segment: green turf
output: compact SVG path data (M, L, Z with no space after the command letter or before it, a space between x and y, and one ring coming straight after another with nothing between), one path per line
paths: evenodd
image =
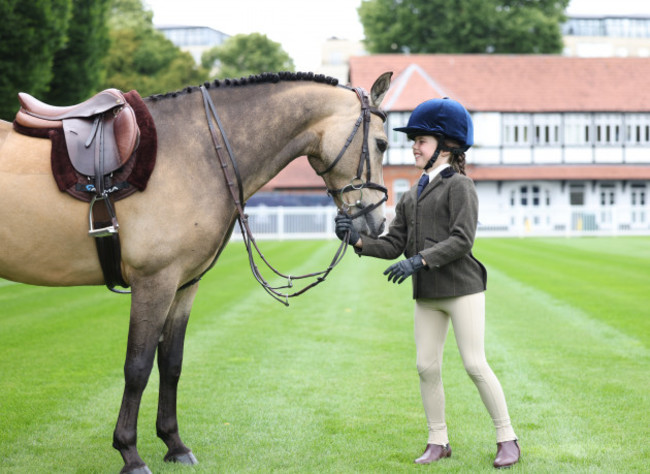
M154 372L144 396L139 424L139 451L153 472L412 472L426 469L447 472L490 472L495 449L493 427L473 385L464 372L451 332L445 350L444 377L452 458L424 468L411 464L426 444L426 428L419 395L412 331L412 304L409 285L389 285L381 274L388 262L348 255L322 285L291 301L289 309L272 300L252 279L242 244L231 244L201 284L188 330L179 404L181 434L201 463L194 468L163 464L164 446L154 435L158 375ZM487 319L487 357L502 383L523 454L513 472L647 472L650 465L649 438L650 337L649 320L650 238L518 239L478 239L474 254L488 266ZM43 288L0 282L0 473L118 472L123 461L110 445L121 398L123 360L125 355L129 297L115 295L102 288ZM264 252L280 270L296 274L326 267L337 245L335 241L315 242L262 242Z

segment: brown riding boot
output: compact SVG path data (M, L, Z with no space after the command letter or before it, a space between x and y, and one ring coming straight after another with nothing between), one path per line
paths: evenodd
M437 461L443 458L447 458L451 456L451 449L449 444L444 446L435 444L428 444L423 454L418 458L414 462L418 464L429 464L435 461Z
M516 440L497 443L497 454L493 464L495 468L507 468L512 466L518 462L520 457L520 449Z

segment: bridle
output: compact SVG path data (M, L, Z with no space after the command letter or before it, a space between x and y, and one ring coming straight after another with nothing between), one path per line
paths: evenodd
M274 299L288 306L288 298L297 296L323 282L332 269L341 261L346 252L349 239L349 231L343 240L326 270L298 276L285 275L271 266L259 249L249 226L248 215L244 213L243 185L240 173L232 150L213 102L205 86L200 86L208 125L216 153L238 213L237 217L248 254L251 271L258 282ZM353 178L349 184L340 189L328 189L328 195L340 194L346 212L354 206L362 209L350 217L353 219L372 211L387 200L387 189L383 186L370 182L371 170L368 144L370 113L378 114L385 122L386 116L380 109L370 106L367 94L363 89L339 86L355 91L361 103L361 112L343 148L334 161L324 171L316 173L321 176L331 171L344 155L363 122L363 143L357 175ZM363 187L383 191L385 195L378 203L362 208L360 199L351 205L343 201L343 193L356 190L362 191ZM253 254L253 247L264 263L277 275L288 280L286 285L275 287L271 286L260 273ZM278 291L293 287L293 280L316 278L316 280L300 290L290 294ZM227 160L223 155L223 148L219 142L214 122L216 122L236 179L232 178ZM216 262L216 256L207 269L199 276L181 286L179 290L189 287L199 281L202 277ZM366 181L361 178L364 162L367 166Z
M381 185L371 182L371 171L370 156L368 144L369 130L369 126L371 118L371 113L377 115L385 122L386 118L385 113L378 108L370 106L367 93L361 88L350 88L342 86L356 93L361 103L361 112L344 146L338 155L326 169L316 174L322 176L332 171L345 153L353 140L362 123L363 123L363 143L357 173L349 184L340 189L328 189L327 191L330 196L340 195L340 199L345 207L344 211L348 212L353 206L362 209L351 216L354 219L372 211L383 204L387 200L388 196L387 188ZM366 207L362 207L361 202L361 196L353 205L344 200L343 194L347 192L356 191L362 191L363 188L375 189L384 193L384 197L378 202ZM361 179L364 163L366 164L366 180Z

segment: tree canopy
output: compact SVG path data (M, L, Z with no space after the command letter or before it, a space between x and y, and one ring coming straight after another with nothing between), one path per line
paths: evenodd
M135 89L143 96L176 90L188 85L194 85L207 80L207 71L196 65L190 53L183 52L154 27L152 21L153 15L151 11L144 7L142 0L112 0L112 8L109 20L111 45L105 58L106 76L102 88L112 87L125 91Z
M203 68L215 70L218 76L225 78L245 77L249 75L272 71L294 71L295 66L292 59L282 48L280 44L269 39L266 35L258 33L247 34L241 34L230 37L224 43L205 52L202 57Z
M358 10L364 28L366 48L372 53L488 53L511 54L552 54L561 52L563 43L560 26L565 19L564 11L570 0L364 0Z
M20 106L16 94L22 90L42 100L58 105L67 105L84 100L102 89L113 87L126 91L136 89L143 95L169 91L204 82L208 77L207 71L196 64L190 54L182 51L152 26L153 13L139 0L0 0L0 117L10 121Z
M0 118L11 118L19 108L17 93L22 90L37 96L45 93L53 76L52 67L54 57L57 50L64 46L67 38L66 33L72 12L72 0L5 0L0 2L0 74Z
M67 31L65 46L55 52L52 67L52 79L49 84L49 89L44 96L44 100L56 105L67 105L85 99L97 91L105 76L105 72L102 62L109 46L109 32L107 22L108 12L111 0L95 0L91 2L84 0L72 0L72 14Z

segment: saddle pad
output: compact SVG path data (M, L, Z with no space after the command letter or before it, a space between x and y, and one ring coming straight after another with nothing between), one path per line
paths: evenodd
M121 188L110 195L116 201L124 198L138 191L143 191L146 187L155 164L157 152L157 135L154 122L144 102L136 90L124 94L125 99L133 109L140 132L140 142L133 157L122 167L115 171L112 176L112 184ZM93 184L94 180L77 172L71 164L65 141L64 133L62 128L46 129L33 129L22 126L14 121L13 126L17 132L34 137L49 138L52 142L51 165L54 178L60 191L65 192L82 201L89 202L95 194L91 192L82 191L86 185Z

